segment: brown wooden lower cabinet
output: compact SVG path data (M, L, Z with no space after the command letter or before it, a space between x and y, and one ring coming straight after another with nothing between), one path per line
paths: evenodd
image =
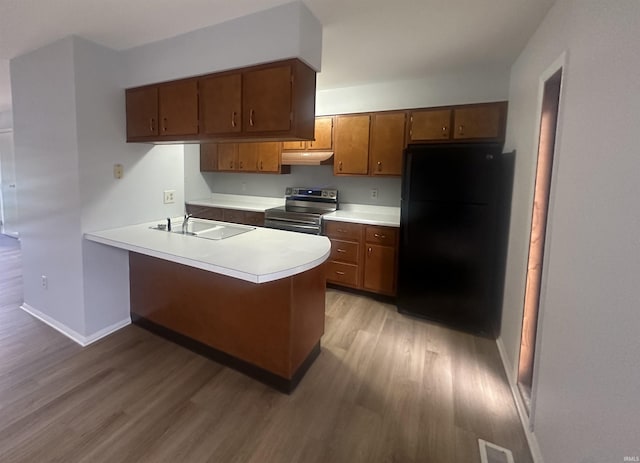
M264 212L247 211L232 209L206 206L202 206L187 204L186 209L187 213L192 215L193 217L212 220L256 226L264 226Z
M325 235L330 238L332 245L331 255L326 268L327 281L334 284L391 296L396 294L398 242L399 237L397 228L392 227L374 226L344 222L326 221L325 226Z
M130 276L130 300L132 319L139 325L206 355L286 392L291 392L319 352L320 339L324 331L325 309L325 291L324 264L299 274L266 283L257 284L157 258L131 252L129 256Z

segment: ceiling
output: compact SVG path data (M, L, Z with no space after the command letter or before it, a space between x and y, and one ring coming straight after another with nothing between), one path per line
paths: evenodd
M512 63L555 0L302 0L323 24L323 44L322 71L318 76L318 89L342 87L369 82L411 79L433 73L453 72L476 66L507 66ZM10 108L9 69L8 60L72 34L78 35L116 50L125 49L170 37L286 3L290 0L107 0L0 0L0 111Z

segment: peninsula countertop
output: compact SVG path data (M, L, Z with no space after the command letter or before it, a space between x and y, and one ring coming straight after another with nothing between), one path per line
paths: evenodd
M247 232L221 240L213 240L150 228L166 221L158 221L100 231L85 233L85 238L91 241L174 262L255 283L265 283L298 274L322 264L330 255L331 244L327 237L256 227ZM195 222L237 226L237 224L228 224L200 219L190 219ZM178 228L182 219L177 217L174 222Z

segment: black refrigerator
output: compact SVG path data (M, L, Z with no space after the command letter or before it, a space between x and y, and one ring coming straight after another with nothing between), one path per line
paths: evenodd
M399 266L397 304L399 312L436 321L458 329L489 337L495 337L499 330L506 255L514 160L515 153L503 153L500 143L468 144L411 145L405 150L402 184Z

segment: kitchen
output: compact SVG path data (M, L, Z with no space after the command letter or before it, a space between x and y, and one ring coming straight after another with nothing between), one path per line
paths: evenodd
M126 255L109 253L88 243L78 244L81 233L182 214L180 203L206 196L207 178L199 174L197 156L188 156L191 147L123 145L122 109L125 101L120 89L143 83L182 77L173 70L180 65L189 76L209 71L187 63L184 53L173 64L161 59L165 48L180 48L174 41L128 51L122 55L78 38L64 40L16 61L11 72L20 77L14 94L16 147L33 154L17 161L19 170L47 196L37 195L35 190L25 189L21 197L27 228L23 237L25 253L25 293L27 302L46 311L52 318L71 328L84 341L105 327L116 327L127 313L111 314L105 308L126 306L128 302L128 280L119 270L126 267ZM472 77L458 76L433 76L430 83L440 89L437 96L418 105L416 95L424 95L425 82L408 82L394 94L395 108L385 102L390 94L382 84L353 90L319 91L317 97L317 114L324 114L446 105L451 102L500 101L508 99L509 75L505 73L478 70ZM231 193L281 196L285 186L308 185L296 175L316 177L303 167L286 180L246 174L216 174L209 192ZM386 183L366 178L330 183L338 188L346 202L371 203L368 195L371 189L379 189L379 205L397 206L397 196L387 195ZM285 19L274 27L291 31L297 12L285 9L278 12ZM31 134L33 129L43 137L42 150L32 150L32 141L19 140L20 135ZM118 188L111 188L113 164L123 163L125 174ZM176 188L176 206L163 206L159 192ZM128 64L141 63L140 67L131 67L129 78L121 74L121 58ZM44 294L39 284L42 274L50 275L49 293ZM578 25L588 24L591 10L575 7L584 15L578 17ZM562 2L550 19L564 18L563 13L572 9ZM46 229L46 240L55 239L58 244L54 249L41 240ZM399 191L399 181L389 179L389 190ZM509 113L522 114L522 106L511 104ZM60 274L56 269L60 262L66 262L66 274ZM257 181L269 187L261 191L252 190ZM123 293L104 290L112 285L123 288ZM577 40L570 37L570 45L582 52ZM359 193L349 193L352 184L361 186ZM51 150L62 154L53 159L45 155ZM241 64L229 59L228 69ZM216 58L227 56L222 49ZM292 47L288 38L284 47ZM139 183L147 185L145 189L138 188ZM450 84L457 77L459 85ZM577 28L577 37L584 38ZM207 56L207 49L198 53Z

